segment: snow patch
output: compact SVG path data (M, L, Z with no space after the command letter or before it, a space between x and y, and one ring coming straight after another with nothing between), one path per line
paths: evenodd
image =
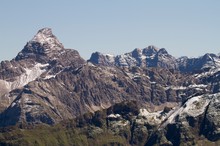
M42 73L46 71L45 67L46 67L50 64L43 64L37 63L34 67L30 68L25 68L24 67L25 71L26 72L21 75L17 77L16 76L16 80L12 82L9 82L4 80L0 80L1 84L5 87L10 91L17 88L22 87L32 81L38 78Z
M111 54L104 54L104 55L108 61L108 62L113 63L115 62L115 56Z
M136 120L137 123L142 124L140 123L144 124L146 122L153 125L157 125L161 123L166 117L165 113L164 115L162 115L162 111L152 112L148 112L148 110L146 109L140 109L139 112L138 116Z
M207 88L207 85L201 84L192 84L194 85L184 86L171 86L165 87L165 90L171 89L176 90L184 90L192 88L194 88L198 90L204 89Z
M48 79L55 78L57 74L55 75L48 75L45 77L44 78L44 79Z
M216 68L213 68L208 71L209 72L205 72L198 74L193 75L197 78L208 77L206 76L211 76L220 71L220 67Z
M111 114L106 117L116 119L121 117L121 115L117 114Z
M16 104L14 101L11 105L11 107L14 107Z
M209 100L205 99L201 96L197 96L197 97L192 98L188 100L185 104L186 107L183 109L181 114L186 114L191 116L196 117L202 114L203 112L204 114L205 109L209 102Z
M183 115L189 115L193 117L196 117L204 113L205 110L210 101L210 98L209 98L205 96L197 96L193 97L189 99L188 100L184 105L178 108L178 107L176 108L171 116L169 116L167 120L164 124L165 125L167 125L169 123L173 123L175 122L175 118L176 118L178 114L180 118L182 117L186 117Z

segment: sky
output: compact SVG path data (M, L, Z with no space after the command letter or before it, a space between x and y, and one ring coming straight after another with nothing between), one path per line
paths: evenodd
M112 54L116 55L130 52L136 48L144 48L150 45L153 45L159 48L165 48L172 55L176 57L184 56L197 57L209 53L220 53L220 0L184 0L180 1L174 0L61 0L39 0L35 1L31 0L1 0L0 11L0 61L5 60L10 60L15 57L28 41L32 39L39 29L46 27L52 28L53 32L66 48L76 49L84 59L89 59L92 53L96 51L106 54Z

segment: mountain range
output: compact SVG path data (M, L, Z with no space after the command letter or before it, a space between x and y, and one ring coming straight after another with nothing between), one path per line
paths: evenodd
M106 66L130 67L136 66L141 67L157 67L171 69L177 70L183 73L185 72L190 73L188 72L194 73L194 72L212 68L215 68L220 66L220 59L219 55L213 54L208 53L203 56L196 58L189 58L185 56L184 57L176 58L171 55L163 48L160 49L154 46L148 46L148 47L141 49L137 48L135 49L131 52L116 56L108 54L103 54L99 52L96 52L92 54L90 59L88 60L93 63Z
M35 145L47 145L47 140L42 137L34 139L26 139L25 132L35 131L30 134L36 133L37 126L43 126L47 129L62 124L58 131L69 131L62 135L70 134L68 140L59 135L60 141L52 140L50 145L56 141L53 145L202 145L216 145L220 144L220 74L220 56L215 54L209 54L196 58L192 58L184 57L176 58L171 55L163 48L158 48L154 46L149 46L142 49L136 48L131 52L116 56L97 52L93 53L89 60L84 60L75 49L66 49L59 41L50 28L43 28L28 42L15 58L9 61L2 61L0 67L0 125L1 129L0 142L1 145ZM82 137L73 139L77 135ZM11 137L6 135L10 133ZM73 130L77 129L78 133ZM10 127L14 127L13 131ZM68 132L71 130L75 132Z

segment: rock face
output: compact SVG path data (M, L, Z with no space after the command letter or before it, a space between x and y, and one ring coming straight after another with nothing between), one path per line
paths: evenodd
M18 122L40 123L39 122L50 124L45 119L38 118L39 113L41 116L47 114L46 119L49 116L53 123L57 123L63 119L74 118L74 117L87 112L92 112L97 110L104 109L116 103L119 103L126 100L137 100L141 104L147 104L151 103L156 105L165 104L168 102L179 102L185 99L193 93L203 94L202 91L185 87L185 89L178 88L182 86L180 80L186 80L186 82L190 82L194 80L187 77L183 77L179 74L175 72L176 77L168 70L139 70L135 71L125 70L114 68L97 67L89 64L86 64L81 67L77 68L73 66L66 67L57 73L50 75L50 70L48 70L49 73L45 72L34 81L29 83L19 90L12 90L7 98L14 98L10 105L2 114L4 120L10 120L10 117L15 115L9 111L15 108L20 108ZM185 92L193 89L196 92ZM170 73L170 77L166 75Z
M22 51L18 53L16 57L10 61L5 61L1 62L0 71L1 72L0 77L0 84L2 88L0 89L1 103L0 109L2 110L11 104L14 99L18 96L19 92L24 86L32 81L34 81L39 78L43 78L45 79L50 78L58 74L67 67L71 66L74 68L79 68L85 64L85 60L80 57L79 53L75 50L69 49L65 49L62 45L52 33L50 28L46 28L39 31L32 40L27 43Z
M109 54L104 55L99 52L96 52L92 54L90 59L90 63L91 62L95 64L100 64L106 66L112 66L116 63L114 63L115 57L113 55L109 55Z
M59 42L57 38L52 34L52 30L49 28L46 28L39 30L37 34L34 37L34 38L27 43L22 51L18 53L17 58L16 56L15 60L19 60L27 58L41 59L46 58L45 56L50 57L54 56L55 55L64 49L63 45Z
M218 55L212 54L208 54L208 53L203 56L198 58L192 58L182 57L178 59L177 60L177 61L179 65L179 70L183 72L197 72L203 70L207 70L215 68L219 68L220 66L220 57Z
M151 145L156 144L162 145L168 143L171 145L179 145L183 144L188 145L193 145L205 143L204 138L202 140L201 135L204 136L213 143L219 139L219 129L217 125L219 125L219 113L217 107L219 106L219 102L218 102L220 97L219 93L217 94L205 95L201 96L197 96L193 97L180 107L175 109L173 113L169 116L165 120L148 140L147 145Z
M82 59L77 51L72 49L66 49L58 40L50 28L44 28L39 31L24 47L12 61L2 61L0 67L0 127L4 127L23 124L32 125L41 124L54 125L67 120L74 119L78 121L80 117L90 113L99 112L92 117L87 117L85 126L93 133L89 137L94 134L100 134L107 129L114 135L118 135L122 136L126 139L128 144L135 145L151 145L155 144L166 145L179 145L185 141L188 141L188 145L200 144L196 141L217 141L220 139L219 134L220 125L219 120L220 66L220 60L218 55L212 54L207 54L198 58L192 58L182 57L177 59L170 55L164 48L160 49L152 46L142 49L136 49L129 53L117 56L109 55L104 55L98 52L92 54L90 60L86 61Z

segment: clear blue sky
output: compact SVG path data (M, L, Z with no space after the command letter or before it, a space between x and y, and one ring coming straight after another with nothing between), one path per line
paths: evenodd
M174 0L61 0L38 0L34 1L30 0L1 0L0 9L0 60L12 59L35 34L40 29L44 27L48 27L52 28L54 33L66 48L72 48L78 50L83 58L88 59L92 52L99 51L104 53L119 54L132 51L135 48L143 48L149 45L154 45L160 48L166 48L169 53L176 57L186 55L190 57L203 55L205 53L220 53L220 0L184 0L180 1Z

